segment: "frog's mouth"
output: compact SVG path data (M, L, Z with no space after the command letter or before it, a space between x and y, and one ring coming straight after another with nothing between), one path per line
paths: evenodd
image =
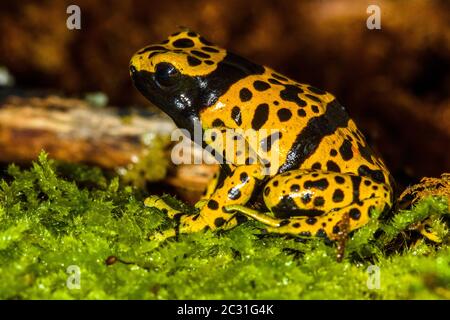
M138 71L134 66L130 66L130 72L133 83L140 93L146 97L150 102L160 109L165 113L172 117L180 116L174 113L179 113L179 110L171 107L171 101L169 101L167 94L164 94L155 82L154 73L143 70Z
M178 127L186 129L193 134L195 125L199 126L200 122L194 108L190 108L183 103L182 99L177 99L178 95L177 92L163 92L160 87L156 83L154 77L155 77L154 73L143 70L138 71L132 64L130 70L131 77L134 85L142 95L143 95L154 105L169 116L175 122Z
M161 105L154 102L153 101L156 94L156 88L152 88L152 83L154 83L154 79L153 81L154 76L152 73L145 71L138 71L132 64L130 67L130 73L134 86L149 100L153 103L157 105Z

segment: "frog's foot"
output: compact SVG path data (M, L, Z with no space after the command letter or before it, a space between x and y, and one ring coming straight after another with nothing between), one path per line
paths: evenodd
M170 238L178 237L179 234L186 234L198 232L208 230L215 230L219 229L216 225L211 226L199 213L194 215L183 215L178 217L178 222L175 228L166 230L149 236L149 241L156 241L161 242L166 240ZM238 224L237 218L232 215L231 219L227 220L220 228L221 229L230 229Z
M176 219L183 215L184 213L174 208L167 203L163 198L153 195L148 197L144 201L144 206L150 207L158 209L168 216L171 219ZM148 240L152 241L161 242L167 239L172 238L177 236L177 229L169 229L149 235Z
M195 206L200 209L200 213L196 220L187 220L182 223L180 231L183 230L200 229L200 225L208 228L212 230L219 229L230 229L237 225L239 222L235 212L226 210L226 207L230 205L242 205L248 202L252 195L252 193L256 186L257 178L260 178L260 165L249 165L236 168L232 173L223 178L222 183L215 185L216 189L212 194L209 199L202 199Z
M175 228L170 229L155 233L150 235L149 238L150 241L156 241L161 242L171 238L177 237L181 233L185 234L190 233L201 231L207 229L209 227L205 220L198 214L192 214L188 215L172 209L173 211L163 205L163 207L159 206L158 208L161 210L166 209L165 211L169 216L173 214L173 217L176 222Z
M160 232L159 232L149 235L148 240L156 242L161 242L166 240L177 236L177 233L175 229L171 229Z
M163 198L156 196L153 195L148 197L144 200L144 205L148 207L151 207L159 209L161 211L166 214L169 218L173 219L178 216L184 214L184 213L179 210L176 209L169 205Z
M438 235L436 231L432 228L430 219L428 219L418 225L417 229L423 236L432 241L438 243L442 242L442 240Z
M188 214L174 208L162 198L155 196L150 196L144 200L145 206L159 209L170 218L176 220L176 227L149 235L149 240L160 242L176 237L180 234L187 234L202 231L208 229L212 230L221 229L230 229L237 225L238 221L234 214L230 213L226 213L222 211L218 212L211 211L211 205L207 207L208 200L200 200L196 205L197 208L201 208L200 213L194 214Z
M266 225L266 230L271 233L286 234L304 237L313 237L311 236L321 237L337 241L336 256L338 262L342 261L344 254L348 234L351 229L351 213L354 206L349 206L340 210L336 210L328 213L323 216L309 217L292 217L288 219L282 219L273 217L268 214L262 213L247 207L239 205L228 205L225 210L238 212L256 220ZM331 229L326 226L331 221L338 221Z
M208 202L208 199L200 199L199 201L195 203L194 207L198 209L202 209Z
M234 212L232 211L238 212L245 215L246 216L258 221L268 226L275 228L282 226L284 221L286 221L284 223L289 222L288 220L284 220L275 218L272 217L268 214L262 213L256 210L246 207L242 205L228 205L224 207L227 212Z
M150 207L156 208L163 212L171 219L175 220L177 225L175 229L168 229L150 236L149 239L156 241L163 241L169 238L176 237L180 233L186 233L195 232L203 229L207 226L199 214L188 214L177 209L172 206L163 198L156 196L150 196L144 200L145 206Z
M199 210L199 214L186 214L174 208L168 203L161 198L153 196L146 199L144 204L147 206L155 207L166 213L171 218L177 220L177 228L174 233L172 232L157 237L158 239L165 238L176 235L180 233L189 233L196 232L207 229L213 230L220 229L230 229L237 225L239 222L235 212L226 210L226 206L231 205L244 204L250 199L257 182L257 178L260 178L260 165L247 165L249 166L240 167L234 170L230 175L225 177L222 183L218 186L209 199L200 200L196 205Z

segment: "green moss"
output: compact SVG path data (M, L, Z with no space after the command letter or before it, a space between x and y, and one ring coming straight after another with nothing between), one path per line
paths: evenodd
M450 298L450 248L448 244L448 205L443 198L429 198L422 201L411 211L402 211L393 218L386 221L373 220L365 227L355 232L347 244L346 257L342 263L336 263L334 246L317 239L307 241L263 234L257 222L248 222L230 231L214 233L210 232L181 236L179 241L168 241L161 245L146 240L153 231L170 227L171 223L158 210L144 207L140 193L131 187L121 186L117 178L108 179L97 169L73 166L58 166L43 153L28 171L11 165L0 184L0 298L5 299L102 299L128 298L135 299L384 299ZM421 238L416 231L407 230L416 222L430 216L445 238L444 244L437 245ZM66 284L68 277L67 268L72 265L78 266L80 271L80 289L69 289ZM369 289L367 268L371 265L379 266L380 289Z
M143 188L147 183L161 180L166 176L169 163L169 159L166 154L167 150L171 142L169 136L161 135L157 135L153 133L148 133L141 137L141 141L146 147L140 155L136 156L136 161L128 166L127 168L123 168L119 170L122 180L126 183L131 184L139 188Z

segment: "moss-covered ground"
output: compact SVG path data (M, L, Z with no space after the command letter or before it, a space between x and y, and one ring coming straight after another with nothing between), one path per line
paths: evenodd
M23 170L11 164L0 180L0 299L7 299L444 299L450 299L450 248L447 235L449 211L446 197L429 197L418 202L411 211L401 211L389 220L376 219L353 234L347 244L346 255L342 263L336 262L335 246L319 239L307 241L264 234L257 222L248 222L230 231L214 233L210 232L182 236L177 240L159 244L146 240L152 232L170 227L171 223L156 209L143 207L143 193L131 187L122 186L117 178L106 177L99 169L56 164L42 154L30 169ZM444 240L440 245L423 239L417 231L411 230L416 223L430 216L433 221L433 226ZM74 279L79 269L79 287Z

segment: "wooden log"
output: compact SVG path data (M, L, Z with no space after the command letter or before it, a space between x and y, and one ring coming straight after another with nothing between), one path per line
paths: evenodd
M112 107L98 108L93 107L84 100L66 98L55 96L48 96L41 98L34 97L30 98L10 97L0 105L0 162L26 164L34 160L42 149L48 152L51 158L69 162L92 164L111 170L117 170L122 173L129 169L148 153L156 136L164 139L164 152L161 160L169 163L169 174L164 178L164 182L174 187L193 202L204 189L207 183L217 169L215 165L183 165L175 166L170 162L171 153L170 135L176 127L168 117L148 111L137 109L121 109ZM153 176L158 180L158 174ZM193 192L193 196L186 196Z
M67 161L89 163L110 169L126 165L132 161L133 157L140 153L145 145L145 134L151 133L161 135L169 135L175 127L169 119L153 115L146 118L142 111L129 113L128 117L115 108L93 108L83 100L62 98L55 96L50 96L45 98L24 98L12 97L0 106L0 160L4 162L14 162L25 163L34 160L40 151L44 149L54 158Z

